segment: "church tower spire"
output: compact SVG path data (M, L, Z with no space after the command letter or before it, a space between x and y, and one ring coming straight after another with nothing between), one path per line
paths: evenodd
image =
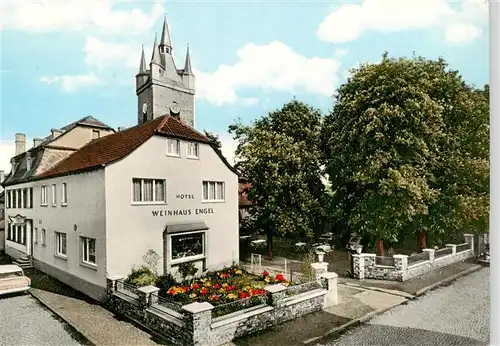
M145 55L144 50L144 45L142 45L142 50L140 64L139 70L139 74L143 74L146 73L147 68L146 67Z
M152 56L151 60L151 64L155 63L153 64L161 65L161 62L158 50L157 39L157 35L155 32L155 38L153 48Z
M183 74L193 74L192 71L190 55L189 49L189 45L188 43L187 49Z
M170 34L167 22L166 15L163 23L163 27L162 34L159 46L160 52L160 53L165 54L171 54L172 48Z

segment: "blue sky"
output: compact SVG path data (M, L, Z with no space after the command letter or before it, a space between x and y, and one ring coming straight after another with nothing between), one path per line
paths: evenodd
M237 117L249 121L279 107L294 97L327 112L332 106L331 96L345 79L349 69L363 62L378 62L384 50L396 57L416 54L431 58L444 57L453 69L459 70L467 82L480 86L488 82L488 47L487 2L482 0L448 2L441 0L285 1L175 1L53 0L30 3L19 0L5 0L2 17L1 126L0 169L10 170L9 159L14 153L14 133L25 133L31 147L33 137L47 136L52 128L58 128L87 115L92 115L114 127L136 125L137 104L134 84L140 58L141 45L145 44L146 58L150 58L155 32L160 32L163 18L167 16L177 61L182 68L186 47L189 43L196 79L196 127L218 133L223 141L225 155L231 159L234 144L226 129Z

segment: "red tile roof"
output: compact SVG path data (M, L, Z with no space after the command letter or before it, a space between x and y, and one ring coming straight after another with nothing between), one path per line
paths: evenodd
M170 136L205 143L210 143L209 139L205 136L181 121L168 115L154 119L146 123L112 134L97 139L84 146L51 169L40 174L35 178L45 178L57 175L61 175L93 168L112 163L123 158L132 152L154 135Z
M248 201L248 195L247 190L248 192L249 185L248 183L244 183L240 182L239 185L239 189L238 193L239 197L239 206L242 207L248 206L252 205L252 203L249 199Z

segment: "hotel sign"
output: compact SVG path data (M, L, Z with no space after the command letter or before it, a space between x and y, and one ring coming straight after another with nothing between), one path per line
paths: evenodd
M11 217L9 215L10 223L11 223L15 225L24 224L26 217L23 216L18 214L18 215Z

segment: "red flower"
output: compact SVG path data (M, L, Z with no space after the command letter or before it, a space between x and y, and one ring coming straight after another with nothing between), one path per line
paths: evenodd
M265 293L265 290L263 289L252 289L251 291L251 295L260 295Z
M211 299L209 300L216 301L220 300L220 296L218 295L213 295L209 298Z
M284 274L280 273L278 274L277 274L275 278L274 279L274 280L282 282L287 280L286 279L283 275Z
M236 289L236 286L235 285L231 285L227 287L226 290L227 291L232 291Z
M199 289L200 287L201 286L197 283L193 283L192 286L193 289Z
M270 275L270 273L266 271L265 271L261 274L265 277L266 277Z
M249 294L246 292L241 291L240 293L239 291L239 298L242 299L249 297Z
M216 289L218 289L222 286L218 283L215 283L213 287Z
M201 295L206 295L209 291L208 289L204 287L200 292Z

